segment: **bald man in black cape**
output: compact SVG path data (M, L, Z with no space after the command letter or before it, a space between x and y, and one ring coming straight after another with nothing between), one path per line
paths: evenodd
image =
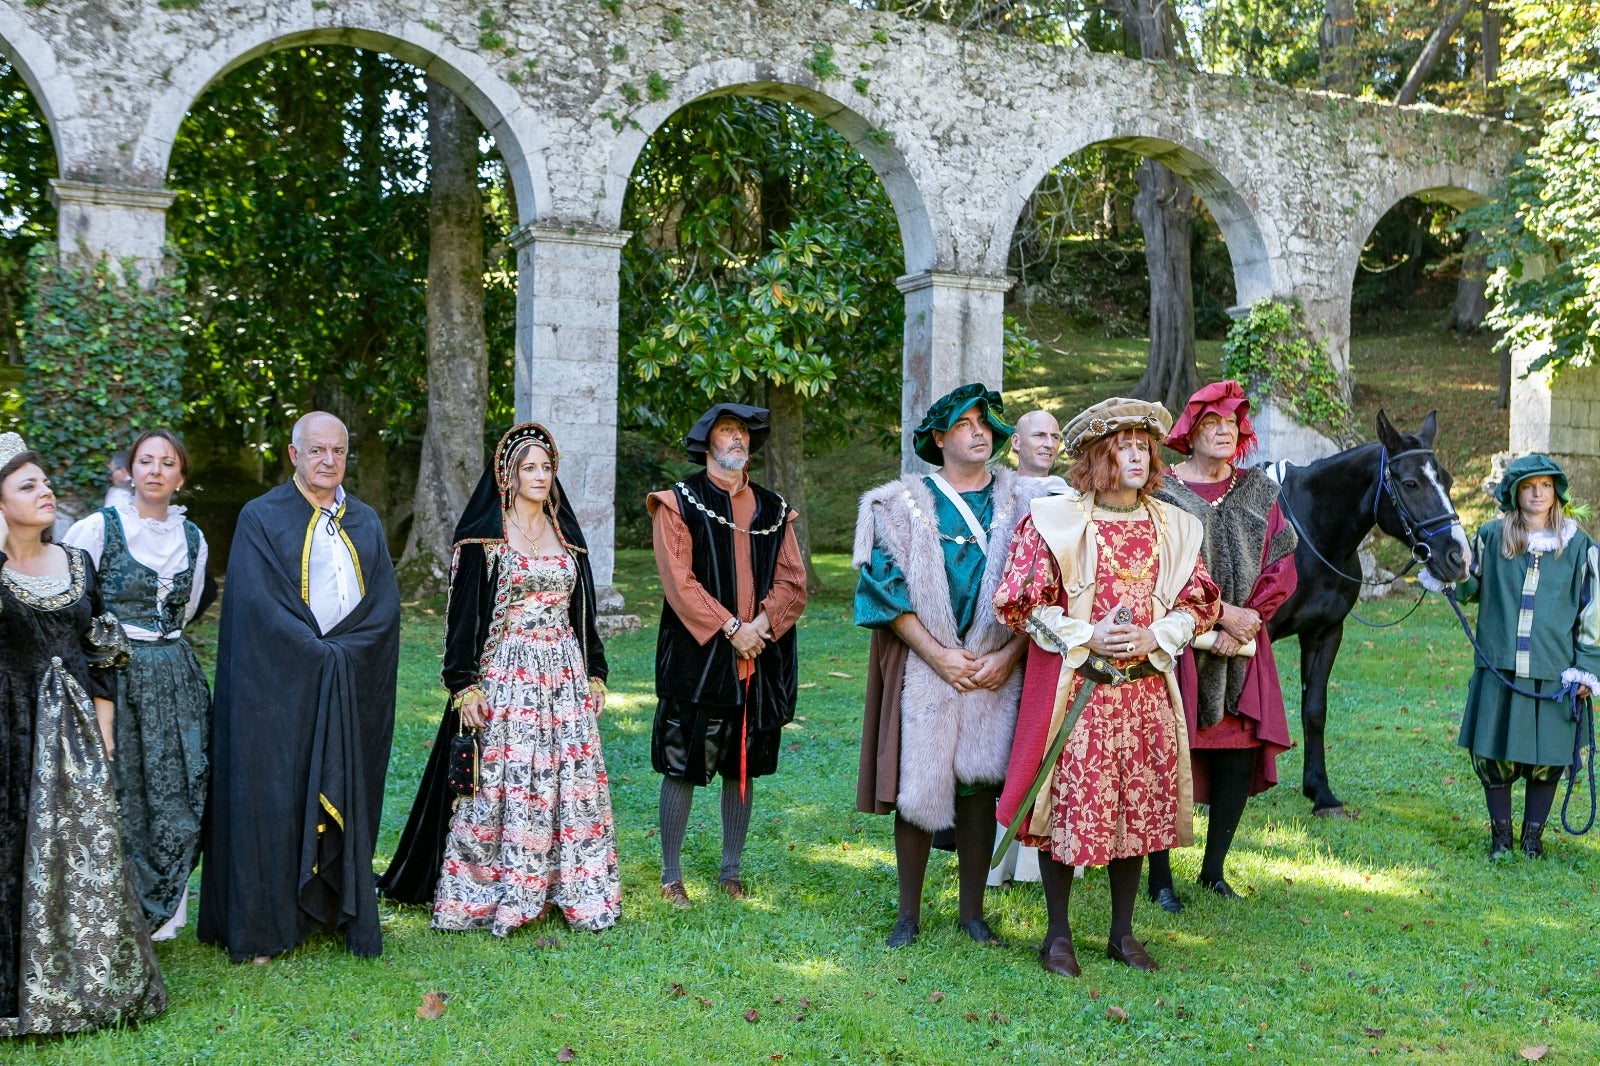
M204 830L198 939L227 949L233 962L262 961L293 948L318 929L341 933L351 954L376 957L382 949L372 864L393 729L400 615L398 590L383 530L375 511L342 491L348 437L342 422L315 412L297 422L289 452L296 476L243 507L232 543L220 622L212 735L212 779Z

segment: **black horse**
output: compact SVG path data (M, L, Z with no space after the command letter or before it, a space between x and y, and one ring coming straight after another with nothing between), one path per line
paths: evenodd
M1267 626L1272 641L1297 635L1301 651L1301 684L1304 761L1302 789L1317 815L1341 815L1344 807L1328 786L1324 741L1328 680L1341 643L1345 620L1357 602L1361 585L1358 547L1374 526L1410 547L1413 558L1444 584L1464 578L1470 554L1467 538L1449 498L1452 477L1435 456L1436 412L1429 412L1416 434L1399 433L1380 410L1376 420L1378 440L1300 467L1284 463L1279 507L1300 538L1294 554L1298 585Z

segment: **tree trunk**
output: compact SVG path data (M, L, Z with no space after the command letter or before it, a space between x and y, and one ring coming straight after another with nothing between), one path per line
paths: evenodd
M804 398L790 385L768 384L766 391L770 417L771 433L764 450L767 487L780 494L798 514L793 524L798 549L805 566L808 591L818 592L823 587L811 559L808 518L804 480Z
M1134 391L1136 396L1161 402L1171 410L1179 410L1200 385L1196 362L1193 293L1191 277L1191 220L1194 198L1188 186L1174 173L1152 160L1143 160L1136 174L1140 190L1132 207L1143 231L1146 261L1150 279L1149 356L1146 370Z
M1360 76L1359 58L1355 52L1356 24L1355 0L1325 0L1323 16L1318 35L1319 78L1324 89L1349 94L1356 93Z
M1415 103L1422 86L1435 67L1445 48L1465 17L1480 0L1461 0L1447 9L1427 39L1422 51L1413 65L1395 99L1395 104L1404 105Z
M1445 329L1465 333L1475 333L1481 330L1489 308L1486 291L1488 273L1479 231L1473 230L1467 233L1461 264L1461 273L1454 302L1445 324Z
M1200 385L1194 346L1195 329L1191 272L1191 221L1195 200L1192 191L1176 174L1150 159L1144 159L1135 173L1140 191L1134 201L1133 212L1143 231L1146 261L1150 280L1149 355L1147 367L1134 392L1138 397L1159 400L1176 411ZM1177 57L1174 14L1169 0L1107 0L1107 9L1119 18L1126 34L1138 41L1143 59L1173 62Z
M422 444L411 529L401 566L409 594L442 590L447 582L454 527L481 473L487 389L487 355L483 306L483 230L481 197L477 178L480 125L466 106L452 92L429 77L427 84L430 183L427 303L428 418Z

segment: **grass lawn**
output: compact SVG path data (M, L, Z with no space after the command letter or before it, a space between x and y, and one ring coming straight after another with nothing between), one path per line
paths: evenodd
M1330 694L1329 761L1335 789L1360 817L1339 821L1313 819L1298 792L1299 752L1280 759L1281 786L1251 802L1231 858L1229 878L1248 898L1230 903L1186 890L1187 911L1171 917L1141 900L1135 926L1164 969L1139 975L1102 959L1109 901L1099 869L1074 891L1074 927L1084 975L1074 982L1043 973L1033 957L1045 918L1037 885L990 892L989 917L1011 949L980 949L956 935L954 859L936 852L918 944L893 954L881 947L896 905L890 822L853 813L866 637L850 625L846 559L819 560L827 588L802 620L802 700L777 777L760 780L745 870L754 896L737 905L714 893L719 841L715 792L701 792L684 861L695 909L680 914L658 900L657 780L648 763L654 628L612 642L612 702L602 724L616 807L624 889L624 920L604 935L570 934L557 919L509 938L430 932L425 911L384 905L387 954L380 960L353 960L333 941L317 940L266 967L234 966L191 934L157 948L172 999L167 1014L139 1030L6 1045L5 1063L548 1063L588 1063L1349 1062L1403 1058L1442 1063L1520 1063L1522 1049L1548 1048L1543 1062L1596 1064L1600 1053L1600 838L1547 833L1547 860L1488 866L1481 790L1454 739L1468 650L1444 604L1432 597L1402 626L1379 633L1351 624ZM1434 405L1441 409L1440 453L1457 472L1457 500L1473 527L1488 511L1473 486L1505 439L1505 413L1493 410L1495 363L1485 343L1442 340L1422 318L1377 324L1352 342L1358 418L1367 427L1379 405L1409 429ZM1144 341L1088 337L1035 317L1047 358L1007 392L1014 411L1040 405L1064 414L1132 386L1143 366ZM379 854L385 862L407 813L442 702L436 676L442 621L436 604L407 611L396 735ZM832 526L853 521L855 494L893 469L893 457L865 451L832 462L812 511ZM622 552L616 583L635 610L652 618L660 598L647 552ZM442 1017L418 1019L418 1000L429 990L447 997ZM1294 646L1279 646L1285 691L1298 687ZM1362 607L1375 620L1397 618L1410 604L1397 600ZM1174 856L1181 887L1198 873L1197 850ZM1202 374L1214 377L1219 345L1201 344ZM196 632L207 660L213 626Z
M1331 696L1330 762L1337 790L1361 815L1345 822L1313 819L1297 791L1298 753L1280 760L1285 784L1252 802L1233 853L1230 879L1248 898L1232 904L1188 890L1186 912L1173 918L1141 900L1135 924L1164 969L1140 975L1100 957L1109 916L1103 871L1094 870L1073 895L1082 978L1072 982L1043 973L1033 958L1044 916L1037 885L990 891L989 916L1011 949L979 949L956 934L954 860L936 852L919 943L901 953L882 949L895 901L890 822L852 812L866 639L850 625L847 594L833 590L814 602L802 623L802 700L778 776L760 781L746 867L754 897L738 905L714 893L718 839L715 793L700 793L685 857L694 910L676 913L657 898L656 779L648 764L653 628L613 641L613 701L602 723L615 800L625 897L623 922L603 935L569 933L557 919L509 938L430 932L425 911L385 905L386 956L357 960L319 939L266 967L234 966L191 934L157 948L172 999L167 1014L139 1030L6 1046L6 1063L549 1063L568 1047L575 1063L899 1063L1165 1061L1339 1062L1414 1055L1430 1062L1514 1062L1521 1047L1549 1046L1546 1062L1595 1063L1600 1043L1600 845L1552 833L1547 861L1488 866L1480 791L1453 734L1467 657L1445 607L1431 599L1404 626L1377 637L1351 631ZM441 619L422 606L407 613L396 740L379 853L386 860L405 817L441 702L434 679ZM619 585L642 611L658 601L648 554L630 551L620 560ZM447 996L444 1016L424 1021L414 1011L427 990ZM845 559L824 558L830 590L848 588ZM1174 856L1181 883L1197 873L1197 851ZM1286 688L1294 691L1294 655L1282 654ZM1369 608L1384 618L1403 609L1393 601Z

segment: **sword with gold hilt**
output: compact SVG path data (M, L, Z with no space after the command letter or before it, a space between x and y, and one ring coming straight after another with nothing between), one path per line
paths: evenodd
M991 869L997 868L1032 812L1034 804L1057 762L1070 734L1080 718L1089 698L1099 683L1080 673L1082 681L1044 758L1014 817L998 844L990 865ZM1050 626L1039 620L1036 607L1028 616L1026 627L1029 632L1041 638L1063 657L1063 670L1067 654L1071 651ZM1114 623L1120 625L1132 624L1132 612L1125 606L1119 606L1113 616ZM1108 661L1104 661L1102 668L1110 675L1113 685L1121 676L1121 671Z

